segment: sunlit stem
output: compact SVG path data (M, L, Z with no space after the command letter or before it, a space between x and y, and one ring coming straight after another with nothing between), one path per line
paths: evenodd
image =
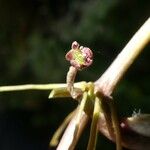
M60 137L62 133L66 127L67 125L70 121L74 115L76 111L76 109L70 113L64 120L63 122L55 132L51 140L49 145L52 146L56 146L58 144L59 140Z
M67 90L67 84L65 83L59 83L61 84L57 83L59 84L55 83L57 84L28 84L20 85L4 86L0 86L0 92L4 92L15 91L32 90L49 90L61 88L66 88ZM82 81L82 82L75 83L74 86L75 88L79 88L84 91L84 90L86 86L86 82Z
M79 122L82 115L82 113L84 110L87 98L87 92L85 92L84 91L83 96L78 108L78 112L77 116L76 121L77 128L78 128ZM79 129L77 129L77 130L78 130Z
M121 141L121 135L119 123L116 110L114 105L114 101L110 101L109 103L111 114L112 122L115 134L116 142L116 150L122 150Z
M0 92L17 91L28 90L50 90L58 88L65 88L68 86L65 84L26 84L24 85L20 85L6 86L0 86Z
M98 122L100 115L101 108L100 107L100 101L98 97L96 97L95 100L94 108L92 121L90 133L90 136L88 144L87 150L95 150L96 149L97 135L98 129L97 128Z

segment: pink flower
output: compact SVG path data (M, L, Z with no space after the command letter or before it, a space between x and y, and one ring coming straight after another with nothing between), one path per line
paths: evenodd
M74 41L72 44L71 48L72 48L66 55L66 60L70 61L70 63L71 65L79 70L80 70L87 67L91 65L93 61L93 52L87 47L80 46L78 42Z

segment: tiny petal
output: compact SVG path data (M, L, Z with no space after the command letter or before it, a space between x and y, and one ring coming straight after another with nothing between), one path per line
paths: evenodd
M81 45L79 49L81 50L85 47L82 46Z
M69 61L73 59L73 51L71 49L65 56L66 60L68 60Z
M79 49L79 43L76 41L75 40L72 44L71 48L74 49Z
M86 65L84 66L90 66L93 62L93 60L89 58L87 58L86 61Z
M85 57L91 58L92 60L93 56L93 52L87 47L85 47L80 51L83 51L81 52L87 56Z
M85 61L84 66L87 67L91 65L93 61L93 52L87 47L85 47L81 50L84 56Z

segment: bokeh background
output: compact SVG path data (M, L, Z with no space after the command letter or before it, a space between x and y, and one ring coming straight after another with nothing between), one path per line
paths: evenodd
M150 4L148 0L89 0L11 0L0 0L0 85L9 85L33 83L61 83L65 82L66 74L68 70L69 64L64 58L65 54L70 48L72 41L76 40L82 45L90 47L94 52L94 63L90 68L84 70L78 74L77 81L83 80L88 81L96 81L105 70L137 30L149 16L150 12L149 8ZM0 150L48 150L49 141L55 131L65 116L77 106L76 102L69 99L48 100L49 91L24 91L16 92L0 93ZM148 45L128 71L118 86L113 95L117 105L118 113L120 117L131 116L134 111L138 112L140 109L142 113L150 113L150 68L149 66L150 52ZM115 150L115 145L99 134L97 149L104 149ZM90 125L88 125L76 149L85 150L88 138Z

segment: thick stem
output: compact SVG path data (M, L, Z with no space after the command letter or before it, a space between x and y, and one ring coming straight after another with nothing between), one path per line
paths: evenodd
M135 34L132 38L124 48L114 61L101 77L95 82L96 87L95 91L97 92L101 92L103 94L107 96L110 96L112 93L117 84L120 80L124 74L131 65L133 62L142 51L145 46L150 42L150 18L147 19L147 20L142 26Z

